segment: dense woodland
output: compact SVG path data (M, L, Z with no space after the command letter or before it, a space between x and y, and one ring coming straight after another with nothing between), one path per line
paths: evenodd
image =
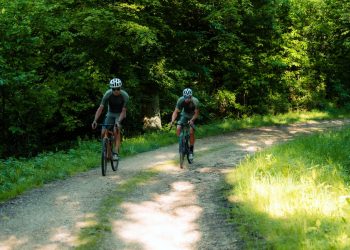
M63 136L73 141L78 137L97 135L90 127L95 112L111 78L118 77L123 80L123 87L131 96L124 130L127 137L144 132L144 119L159 116L163 124L168 123L177 99L185 87L192 88L195 96L201 101L201 115L199 123L207 123L214 119L248 116L255 114L281 113L294 109L323 109L330 105L339 107L350 106L350 2L346 0L140 0L132 1L92 0L10 0L0 0L0 159L12 156L32 156L43 150L63 144Z

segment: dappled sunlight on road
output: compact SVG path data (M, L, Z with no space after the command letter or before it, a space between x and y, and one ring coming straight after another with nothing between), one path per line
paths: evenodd
M140 245L144 249L168 249L180 249L182 250L194 248L194 244L200 240L201 235L197 221L201 215L203 209L196 204L196 197L194 193L194 185L189 182L183 181L172 183L170 192L166 194L157 194L152 201L145 201L141 203L125 203L121 205L124 210L124 218L113 222L113 232L117 237L122 239L127 243Z
M72 235L72 233L64 227L59 227L57 228L56 228L52 231L50 239L51 242L57 242L64 243L68 245L73 245L74 241L76 241L76 237Z
M108 175L109 173L108 177L109 179L114 181L118 182L122 180L122 178L118 175L112 174L115 172L112 172L111 168L107 169L111 172L107 172ZM100 176L101 179L105 178L105 176Z
M177 153L176 149L177 150L176 148L174 151L175 152L168 153L164 153L166 152L154 154L154 159L158 161L156 162L167 160L173 158Z
M304 129L299 128L296 130L291 129L289 132L291 134L296 134L300 133L311 134L316 132L320 132L324 130L325 129L319 128L311 128L313 129L308 128L304 128Z
M245 150L250 152L254 152L260 150L262 146L270 146L274 144L275 142L279 140L279 138L274 136L268 135L261 135L261 138L254 138L254 140L248 139L239 140L242 142L236 144L240 146Z
M27 236L22 238L18 238L15 236L9 236L7 240L3 240L0 244L0 250L24 249L53 250L57 249L62 249L63 245L66 248L70 248L76 245L77 237L73 235L73 233L63 226L59 227L53 227L50 232L48 236L48 243L44 244L37 244L34 248L33 246L28 248L28 243L32 244L33 239L29 239ZM80 227L86 226L86 222L84 225L77 225Z
M255 152L260 149L258 148L260 147L252 146L248 146L247 148L246 146L246 151L251 152Z
M61 249L60 245L56 244L49 244L44 246L39 246L35 249L38 250L61 250Z
M25 244L27 241L28 243L28 239L24 238L20 239L15 236L9 236L9 238L8 239L1 242L0 243L0 250L9 250L19 248Z

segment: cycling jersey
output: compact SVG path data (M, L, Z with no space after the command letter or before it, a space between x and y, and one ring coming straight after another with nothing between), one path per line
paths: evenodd
M199 102L197 98L192 96L191 101L187 103L186 104L185 99L183 96L179 98L176 105L176 108L180 110L182 116L191 117L194 115L194 111L199 108Z
M126 91L122 90L120 91L120 95L117 96L113 94L112 89L110 89L106 91L102 99L101 104L101 105L105 107L108 106L108 109L107 116L112 116L121 113L121 112L124 106L125 108L127 104L129 99L129 96Z

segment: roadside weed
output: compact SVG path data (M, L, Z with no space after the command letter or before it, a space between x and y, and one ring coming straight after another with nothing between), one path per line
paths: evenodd
M227 176L226 180L232 187L227 199L238 206L232 210L232 215L239 220L239 225L249 247L253 248L257 247L271 249L344 249L350 247L350 205L349 200L350 190L349 183L350 159L349 155L350 149L350 127L339 131L331 131L304 137L300 137L293 141L275 146L248 158ZM265 241L255 241L253 235Z

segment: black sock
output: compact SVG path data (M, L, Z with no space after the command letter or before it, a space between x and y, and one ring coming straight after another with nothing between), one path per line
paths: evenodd
M190 145L190 152L192 152L193 154L194 145Z

